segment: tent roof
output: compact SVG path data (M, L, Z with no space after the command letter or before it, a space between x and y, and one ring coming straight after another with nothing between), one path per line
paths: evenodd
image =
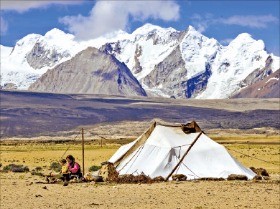
M187 134L182 131L181 127L169 127L162 125L157 125L156 127L150 135L145 144L147 144L156 146L161 147L169 147L169 148L181 146L189 146L193 141L199 133L193 133Z

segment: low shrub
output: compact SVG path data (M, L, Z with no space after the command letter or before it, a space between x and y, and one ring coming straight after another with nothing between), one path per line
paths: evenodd
M7 172L11 171L12 172L29 172L29 168L28 167L23 165L10 164L8 165L7 165L3 167L3 171Z
M34 169L36 173L37 171L37 173L43 170L43 168L39 166L37 166L38 167L34 167L36 168Z
M101 167L102 166L98 166L94 165L92 166L87 170L90 172L98 171Z
M56 172L60 172L61 170L61 165L57 162L52 162L50 166L50 169Z
M44 174L35 170L34 168L31 172L31 175L44 176Z

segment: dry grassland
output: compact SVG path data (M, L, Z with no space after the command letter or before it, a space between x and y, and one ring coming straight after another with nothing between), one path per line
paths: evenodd
M280 174L280 146L279 135L270 135L272 136L251 134L243 135L215 135L208 135L214 140L224 145L232 155L236 158L243 164L248 167L265 167L269 172ZM6 165L12 163L19 164L23 164L31 168L39 166L47 169L51 162L57 161L66 155L71 154L76 157L76 160L81 163L82 160L81 141L75 141L62 143L48 142L44 143L36 141L27 142L9 141L5 141L1 142L1 147L0 151L1 157L1 164ZM135 139L102 139L103 146L100 145L101 140L86 141L85 146L85 170L87 171L90 166L95 165L100 165L100 163L108 160L122 144L127 143Z
M71 184L65 188L60 184L35 184L43 180L43 178L29 173L0 173L1 187L1 209L20 208L30 209L37 208L87 209L92 208L115 208L119 209L130 208L134 209L143 208L154 208L167 209L172 208L183 209L188 208L192 209L211 208L267 208L278 209L280 205L280 145L278 135L264 135L246 134L240 135L231 133L225 136L225 133L218 135L212 133L210 135L213 139L224 145L234 157L247 167L251 166L266 168L271 175L271 180L258 182L226 181L219 182L203 181L168 182L149 184L135 184L89 183ZM70 154L74 155L79 163L82 158L80 141L73 141L62 143L57 141L44 143L32 140L34 141L1 141L1 162L4 166L11 163L27 165L30 169L40 166L46 174L50 172L49 167L52 161L57 161L63 156ZM111 139L103 140L103 147L100 146L100 139L86 142L85 147L85 170L87 171L90 166L95 165L100 165L101 162L108 160L117 149L121 145L117 142L127 143L133 139ZM65 152L69 147L69 151Z

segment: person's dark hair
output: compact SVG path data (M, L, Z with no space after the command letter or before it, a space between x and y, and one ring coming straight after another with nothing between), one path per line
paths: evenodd
M61 159L60 162L64 164L67 162L66 159Z
M67 158L71 160L73 163L75 160L75 159L72 155L68 155L66 158L67 160Z

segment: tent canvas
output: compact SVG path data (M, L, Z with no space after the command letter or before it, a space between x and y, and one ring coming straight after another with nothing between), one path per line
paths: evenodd
M193 133L187 133L185 127L187 126L175 125L167 125L159 124L155 122L149 129L134 141L119 148L115 154L109 159L109 162L113 163L120 175L123 174L129 174L138 175L143 174L152 177L163 176L166 180L171 179L171 175L176 174L183 174L187 176L187 179L194 179L211 177L214 178L226 178L231 174L247 175L248 179L252 179L256 174L252 171L245 167L229 154L225 147L210 139L207 135L202 132L195 122L194 123L198 128L192 130Z

